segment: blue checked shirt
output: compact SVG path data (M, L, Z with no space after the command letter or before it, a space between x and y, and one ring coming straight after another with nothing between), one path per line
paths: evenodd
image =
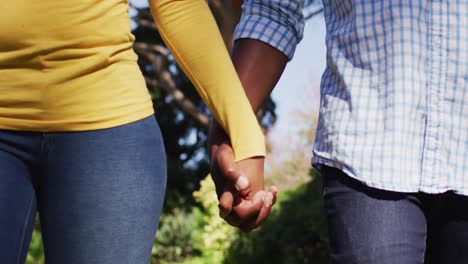
M468 0L323 0L326 29L327 65L322 77L320 110L313 159L313 164L324 164L341 169L348 175L376 188L402 192L414 192L439 193L452 190L459 194L468 195ZM263 41L283 52L291 59L296 45L301 38L303 29L302 0L245 0L243 8L243 16L235 32L235 38L251 38Z

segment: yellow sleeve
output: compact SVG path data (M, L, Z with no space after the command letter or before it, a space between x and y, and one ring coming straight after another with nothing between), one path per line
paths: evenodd
M190 79L218 122L222 126L229 136L234 150L236 162L254 156L265 156L265 139L235 70L214 19L205 0L149 0L150 7L160 33L179 65Z

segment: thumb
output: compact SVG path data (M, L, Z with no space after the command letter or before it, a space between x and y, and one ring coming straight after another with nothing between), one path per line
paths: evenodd
M246 177L240 169L235 163L234 158L234 154L231 146L226 144L222 144L217 150L216 155L216 159L222 177L224 177L227 181L232 183L237 191L241 192L246 190L249 188L250 184L248 177Z

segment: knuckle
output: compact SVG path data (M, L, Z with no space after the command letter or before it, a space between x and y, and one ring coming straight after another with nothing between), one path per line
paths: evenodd
M233 175L236 171L235 167L233 166L228 166L230 167L226 168L226 173L230 175Z

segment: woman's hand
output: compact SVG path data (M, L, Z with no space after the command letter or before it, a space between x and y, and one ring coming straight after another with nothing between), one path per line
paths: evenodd
M238 162L234 162L234 154L227 136L219 125L213 123L210 130L209 144L209 148L211 156L211 174L215 184L219 202L220 216L227 221L230 225L238 227L245 231L249 231L256 228L263 223L270 214L272 206L276 201L277 191L277 187L272 187L267 191L264 190L264 157L258 157L249 158Z

